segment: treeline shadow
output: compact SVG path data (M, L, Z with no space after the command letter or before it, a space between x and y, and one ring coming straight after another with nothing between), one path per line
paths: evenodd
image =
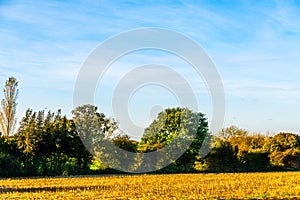
M47 187L40 187L22 188L17 188L11 187L1 188L0 186L0 193L5 193L18 192L22 193L31 192L63 192L81 190L110 190L116 187L113 185L101 185L99 186L65 186Z

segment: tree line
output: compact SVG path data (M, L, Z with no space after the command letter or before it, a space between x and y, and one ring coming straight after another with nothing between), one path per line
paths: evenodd
M234 126L222 129L217 135L210 133L207 116L200 112L195 112L186 108L168 108L158 114L157 118L146 128L140 141L133 140L127 135L119 130L117 122L103 113L98 112L97 107L92 105L85 105L79 106L72 111L73 116L70 120L59 109L55 112L43 110L39 111L27 110L14 134L14 131L18 91L18 81L12 77L6 81L4 88L4 98L1 103L0 118L1 131L0 144L0 176L6 177L19 176L37 176L83 174L108 173L118 173L118 171L109 168L102 162L108 154L113 153L113 149L105 149L100 141L107 141L126 151L114 161L123 166L129 163L129 152L142 154L161 150L167 145L172 145L176 139L176 148L182 148L185 140L190 139L191 143L181 156L157 172L165 173L190 172L218 172L251 171L294 170L300 170L300 136L292 133L279 133L273 136L269 136L258 134L249 134L247 131ZM199 156L199 151L206 138L210 139L211 150L208 155L203 158ZM144 157L135 160L135 169L146 167ZM159 163L168 156L158 158L154 161ZM129 168L134 166L126 166Z

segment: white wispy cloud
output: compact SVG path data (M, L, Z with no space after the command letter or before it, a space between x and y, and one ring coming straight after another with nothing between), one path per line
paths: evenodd
M296 110L291 108L288 103L294 106L299 106L299 80L300 71L298 66L300 62L299 54L300 50L300 9L298 3L294 1L261 1L257 2L241 1L230 2L226 1L213 2L209 1L183 1L165 2L147 1L140 2L132 1L26 1L15 0L2 2L0 8L0 77L1 83L9 76L16 76L20 82L21 95L20 96L20 108L31 107L42 108L49 104L56 108L62 105L68 112L72 106L72 94L77 75L83 62L99 43L112 36L124 31L141 27L155 27L171 29L188 36L203 46L214 61L223 80L228 103L227 115L235 117L235 121L229 121L224 124L229 124L235 122L251 129L257 122L272 118L266 124L287 130L289 125L293 131L298 127L287 120L280 126L277 117L279 111L288 116L295 116ZM186 70L190 67L183 61L170 55L149 53L128 55L117 64L111 66L107 72L107 77L103 80L107 86L116 84L128 70L142 64L156 63L171 66L176 70L193 86L197 94L201 97L207 93L205 83L193 70ZM252 120L253 110L262 116ZM248 109L251 103L257 105L259 109ZM265 124L256 125L266 129ZM262 108L268 104L269 109ZM292 121L292 117L286 117ZM283 108L277 107L281 104Z

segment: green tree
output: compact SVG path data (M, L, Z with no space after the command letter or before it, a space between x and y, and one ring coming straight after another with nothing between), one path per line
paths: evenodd
M96 157L104 159L108 157L112 150L109 149L109 145L103 145L108 142L111 143L113 138L118 131L118 127L117 122L113 119L107 117L102 113L97 112L97 107L92 105L88 104L86 105L79 106L72 110L73 117L73 121L76 127L76 130L85 146L92 154L98 156Z
M60 109L56 113L48 112L45 118L44 116L44 112L38 112L41 113L37 118L37 128L39 124L43 125L38 129L41 131L41 140L39 144L40 148L39 155L43 158L40 164L43 169L42 173L50 175L57 175L73 173L85 173L92 158L90 153L86 150L79 137L74 124L72 120L68 120L64 114L63 116Z
M267 141L268 143L268 137L261 135L254 135L252 136L237 136L227 139L231 144L235 150L236 153L239 158L241 156L239 155L246 153L244 152L249 152L253 150L258 150L267 152L264 147L266 143Z
M19 158L21 157L21 154L17 147L15 140L11 137L0 137L0 176L2 177L6 177L19 176L24 175Z
M181 108L173 108L171 109L166 109L162 112L159 113L157 119L156 119L152 122L148 128L146 128L140 142L139 146L139 150L145 152L153 151L159 149L168 144L177 136L180 129L181 122L182 110Z
M88 168L88 164L90 163L92 158L83 145L76 131L75 126L72 120L68 120L65 115L64 117L59 109L56 113L49 111L45 116L45 111L33 112L32 110L28 109L20 124L17 134L15 136L18 148L22 153L23 155L21 159L24 167L24 171L26 175L58 175L78 172Z
M86 148L82 142L80 137L77 131L76 132L76 127L73 121L74 120L68 120L67 123L67 128L68 132L67 136L68 144L68 149L70 157L74 158L75 160L73 168L75 168L75 173L84 173L89 170L89 166L92 162L93 160L93 156Z
M16 110L17 102L16 102L18 95L18 88L17 90L18 83L16 79L17 78L11 77L6 81L5 86L3 91L4 93L4 98L1 102L0 121L0 133L1 135L1 131L4 136L8 136L13 134L16 123Z
M152 122L148 128L146 128L144 133L138 146L138 151L143 152L148 152L158 150L171 143L176 139L177 143L177 147L180 151L184 145L180 143L181 139L183 141L187 139L191 140L192 142L190 146L180 158L173 162L173 164L168 168L175 168L178 170L187 170L191 169L198 156L201 146L206 136L208 136L208 124L205 115L199 112L194 112L186 108L169 108L159 113L157 119Z
M224 172L229 171L233 171L235 170L237 161L235 156L234 151L229 141L228 141L221 139L215 143L214 147L206 157L200 160L201 163L206 165L207 167L206 168L213 171L219 171Z
M270 162L269 153L265 151L262 149L254 149L247 151L243 151L239 153L239 158L238 156L239 162L243 168L243 169L248 170L265 170L269 168L270 166Z
M300 138L298 135L291 133L281 133L283 132L279 133L272 138L268 140L269 141L265 143L264 148L270 152L279 151L284 151L290 149L300 149Z
M131 140L129 136L127 135L117 135L117 136L113 138L112 143L122 149L130 152L137 152L137 150L138 142L134 140Z
M292 168L298 168L299 170L300 164L300 138L298 135L291 133L279 133L272 138L271 137L265 145L264 148L270 152L270 161L272 165L277 167Z
M36 172L36 166L35 159L39 149L39 145L38 145L41 139L38 135L36 127L36 115L37 113L32 111L31 109L28 109L25 115L21 121L20 126L18 130L16 135L14 137L16 138L18 149L23 153L24 170L26 175L36 175L35 170Z
M281 151L274 151L274 152L270 154L270 160L272 165L277 167L292 168L296 169L300 169L300 150L298 149L287 149L289 150Z

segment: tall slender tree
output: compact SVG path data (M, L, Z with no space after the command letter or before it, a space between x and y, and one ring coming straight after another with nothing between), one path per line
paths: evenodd
M15 77L11 77L6 81L5 86L3 91L4 93L4 100L3 98L1 102L0 119L0 127L1 133L3 136L7 136L12 135L15 128L16 122L16 109L17 103L16 101L18 96L18 92L17 85L18 87L18 82Z

